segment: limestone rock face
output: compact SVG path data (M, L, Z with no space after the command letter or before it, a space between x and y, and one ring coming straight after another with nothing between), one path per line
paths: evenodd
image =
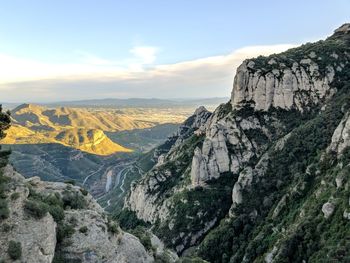
M108 232L108 221L97 212L92 210L81 211L75 210L66 212L66 221L68 222L74 217L78 226L87 227L87 232L81 233L78 228L69 240L69 246L61 248L61 250L68 258L77 259L84 263L100 262L103 258L103 262L118 263L116 262L134 263L153 262L153 258L148 253L138 239L132 235L119 230L119 233L113 234Z
M14 182L11 185L11 190L10 194L18 193L19 197L16 199L9 199L10 216L6 219L1 221L1 229L9 228L8 231L1 230L0 241L0 253L0 258L8 262L12 261L7 254L7 249L9 241L12 240L21 243L22 251L22 258L25 258L27 263L51 263L55 254L56 240L56 224L50 214L47 215L40 219L28 217L23 208L25 202L29 194L29 191L25 184L26 180L19 174L15 172L11 166L7 166L4 171L4 175L12 178Z
M203 182L207 181L209 178L207 167L204 157L203 157L201 149L197 147L195 150L192 162L191 175L192 185L199 185Z
M193 135L195 131L205 130L204 126L211 115L212 114L203 107L199 107L191 117L190 117L181 125L176 133L169 137L162 147L161 147L155 151L159 154L158 162L153 169L146 174L138 183L131 186L130 195L126 198L124 207L136 212L137 216L145 221L154 223L159 218L162 222L168 215L168 208L169 204L167 200L163 200L158 196L159 186L161 183L166 181L174 175L170 169L164 168L167 162L175 159L178 157L179 149L182 145L183 141Z
M260 156L262 149L254 139L248 137L249 132L254 131L261 134L267 138L271 137L270 132L259 119L253 116L245 118L232 114L232 112L227 115L222 116L223 109L219 107L207 121L204 141L202 147L195 149L191 169L191 178L192 186L204 185L206 181L220 177L221 174L227 172L238 173L251 158Z
M327 203L323 204L322 208L322 212L323 212L325 218L329 218L333 213L335 208L335 205L334 204L330 202L325 202Z
M242 195L242 191L249 191L250 187L253 182L259 182L264 176L266 172L268 165L269 161L269 157L268 153L264 153L260 158L255 167L246 166L239 174L238 178L234 185L232 192L232 204L231 211L230 215L233 216L232 209L243 202ZM284 146L288 138L289 138L290 134L288 134L277 141L276 142L273 149L277 150L281 150Z
M350 112L347 112L344 116L342 120L337 127L333 134L331 144L328 149L328 151L332 151L337 153L337 155L340 155L346 148L350 146Z
M333 66L328 66L324 76L319 72L317 61L307 58L294 63L291 69L282 64L277 65L274 69L266 73L259 69L255 69L255 63L252 59L244 61L237 70L232 90L231 101L233 108L238 109L250 102L256 110L262 110L266 111L271 107L287 109L295 108L302 111L306 109L307 106L311 106L316 104L334 92L329 85L334 80L335 70Z
M85 197L81 192L79 187L56 182L46 182L42 181L37 177L26 179L12 169L11 165L4 168L4 176L11 178L7 195L12 196L15 192L18 197L14 198L8 198L10 213L8 218L0 221L0 247L5 249L0 249L0 258L6 260L6 262L12 262L7 254L8 241L12 240L21 243L22 258L26 260L17 262L38 263L51 263L56 253L58 253L68 259L77 260L84 263L96 262L117 263L146 263L154 261L153 257L149 255L144 247L136 237L119 229L117 234L108 231L109 222L102 209L89 193ZM49 212L41 218L32 217L25 208L25 204L28 200L31 191L43 196L56 195L61 196L65 191L79 195L84 199L85 205L83 209L72 209L68 208L64 210L64 220L61 224L71 225L74 229L72 236L65 238L64 242L69 245L57 245L57 224ZM86 227L88 231L80 231L81 227Z
M319 42L303 46L272 57L251 59L244 61L237 71L234 81L231 99L228 104L222 104L210 115L202 107L181 126L178 132L167 140L168 147L160 147L163 151L157 165L144 175L142 179L132 185L129 196L125 200L124 207L135 212L137 217L152 223L158 222L153 227L165 235L160 237L180 253L197 244L221 219L234 220L240 216L235 213L241 212L253 221L271 209L269 215L273 220L283 216L284 210L295 197L305 194L308 176L318 175L319 171L313 166L307 171L302 171L292 175L299 181L287 188L287 180L292 180L288 172L284 179L282 170L274 173L267 169L278 169L280 161L289 149L285 148L289 141L293 146L298 139L299 133L304 135L304 130L295 128L301 127L315 116L333 108L332 99L338 102L338 97L334 95L343 77L348 71L350 55L346 47L334 45L332 38L329 42ZM214 205L203 206L202 200L208 200L206 194L211 195L221 183L226 186L230 184L232 191L232 204L231 209L225 207L225 216L216 216L210 208ZM348 114L333 136L331 149L339 153L349 146ZM265 257L266 262L274 262L274 258L279 256L278 245ZM334 204L326 203L322 210L326 218L334 212ZM336 181L339 190L348 189L345 182L340 176ZM247 193L261 196L258 202L246 202L245 197L252 197ZM344 26L337 34L343 35L349 33L348 26ZM277 227L271 230L282 233L284 230ZM260 233L256 240L262 238L267 233ZM251 262L248 256L241 262ZM196 232L186 226L183 222L188 223ZM198 214L190 213L198 207ZM288 193L275 194L280 190ZM298 214L304 218L305 211ZM255 207L251 207L252 203L260 204ZM289 163L282 166L289 167Z

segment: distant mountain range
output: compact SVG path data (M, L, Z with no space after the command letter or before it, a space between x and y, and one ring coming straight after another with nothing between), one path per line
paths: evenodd
M212 106L215 107L222 103L226 103L229 99L228 97L217 97L213 98L209 98L187 99L168 99L146 98L137 98L119 99L115 98L97 99L86 100L66 101L61 101L49 103L35 103L35 104L48 107L59 107L63 106L72 107L91 107L126 108L148 108L181 107L186 107L184 106L195 107L204 106L208 107ZM21 103L8 103L4 102L3 104L4 108L12 109L18 106Z

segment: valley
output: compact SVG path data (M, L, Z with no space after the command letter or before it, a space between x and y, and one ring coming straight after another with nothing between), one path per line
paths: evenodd
M12 126L7 132L7 136L1 142L5 150L11 150L10 162L14 168L27 178L37 176L46 181L67 182L83 187L91 193L107 211L115 211L122 208L123 199L132 181L141 176L138 160L146 153L164 142L168 136L175 132L181 122L194 112L194 105L188 104L184 106L157 104L139 104L140 108L123 107L119 108L103 105L83 105L79 104L77 108L55 105L48 105L22 104L11 109Z
M0 263L350 263L350 0L320 1L183 1L64 1L2 1L0 11Z

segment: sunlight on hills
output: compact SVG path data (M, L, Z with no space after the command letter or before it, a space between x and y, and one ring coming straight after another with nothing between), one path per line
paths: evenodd
M22 104L11 111L12 123L11 127L7 132L7 137L0 143L7 144L34 144L57 143L97 155L109 155L119 152L132 152L132 150L125 147L110 139L104 132L115 132L127 130L150 128L163 123L181 123L193 110L193 108L182 108L177 110L165 108L160 109L150 108L144 109L128 108L120 110L116 109L93 108L89 109L85 108L71 108L67 107L49 108L33 104Z

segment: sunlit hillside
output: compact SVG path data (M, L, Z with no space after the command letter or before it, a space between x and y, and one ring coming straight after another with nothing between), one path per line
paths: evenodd
M7 137L1 141L4 144L32 144L57 143L87 152L99 155L109 155L119 152L131 152L132 150L119 144L118 140L112 140L108 137L114 138L115 133L122 131L150 128L159 124L170 123L180 123L195 110L191 107L179 108L176 111L172 108L127 108L123 109L99 108L74 108L64 107L50 108L32 104L23 104L18 106L11 111L12 123L11 127L7 132ZM134 147L133 150L141 150ZM108 135L104 134L108 131Z

